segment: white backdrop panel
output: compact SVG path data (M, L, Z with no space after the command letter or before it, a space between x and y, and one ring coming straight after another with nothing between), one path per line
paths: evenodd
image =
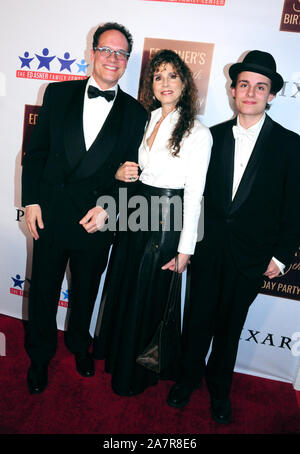
M26 292L29 288L32 242L26 231L24 217L17 218L21 205L20 188L21 166L21 153L25 104L40 105L47 81L16 77L16 71L21 69L21 58L27 51L32 60L31 69L37 71L37 60L35 54L41 55L44 49L49 49L49 54L62 58L67 51L77 64L84 58L88 64L92 33L99 23L107 21L117 21L129 28L134 38L134 46L127 70L120 84L123 89L136 97L138 88L144 37L215 43L205 114L200 118L208 127L233 116L228 93L229 82L227 74L228 66L239 59L246 50L260 49L271 52L278 63L278 70L283 76L286 83L283 91L277 95L270 112L272 118L292 130L300 132L299 87L300 79L299 54L299 34L279 31L284 0L253 0L249 2L238 0L226 0L225 6L217 6L132 0L88 0L84 2L77 0L27 0L5 0L1 6L0 29L1 48L0 53L0 120L1 160L0 173L1 235L0 312L18 318L26 318L27 302ZM237 370L293 383L300 358L292 355L288 348L273 347L264 343L241 339L237 365ZM251 330L260 331L260 337L272 333L277 344L282 336L291 337L292 333L299 330L300 302L259 295L249 312L243 335ZM64 330L65 324L68 285L66 278L62 288L61 301L58 311L58 327ZM60 72L57 58L52 64L53 72ZM95 313L98 307L101 291L100 287ZM93 332L95 314L91 326ZM47 73L46 69L42 67L41 72Z

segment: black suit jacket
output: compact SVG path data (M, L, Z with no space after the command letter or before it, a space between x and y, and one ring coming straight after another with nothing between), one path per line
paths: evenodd
M196 256L205 260L205 256L216 253L226 243L230 249L233 258L241 272L250 277L257 277L265 272L269 262L273 256L288 266L292 261L295 253L300 243L300 212L299 208L300 192L299 178L300 174L300 137L295 133L286 129L267 116L262 128L234 199L232 200L232 192L234 161L234 149L235 143L231 127L236 124L236 119L212 127L213 145L212 152L204 195L204 218L205 228L203 241L197 245Z
M98 198L103 195L116 195L117 184L114 176L120 164L128 160L138 162L137 152L142 138L147 117L145 110L136 100L118 88L118 93L113 106L102 128L90 149L86 152L83 129L83 108L84 96L87 80L49 84L45 92L43 104L30 143L23 160L22 187L22 206L37 203L41 205L45 228L43 233L61 235L63 240L82 244L105 238L108 242L112 235L104 235L102 231L92 235L85 232L78 222L96 203Z

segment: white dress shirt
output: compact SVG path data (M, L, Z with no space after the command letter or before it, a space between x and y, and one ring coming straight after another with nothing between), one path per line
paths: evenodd
M260 120L255 124L251 127L247 129L243 128L240 123L239 116L237 119L237 126L233 126L233 134L235 138L234 172L233 180L232 201L236 194L239 185L255 145L257 139L265 120L265 113ZM280 269L281 273L285 272L284 271L285 265L273 256L273 259L277 265Z
M116 98L116 96L113 101L108 102L104 97L99 96L95 98L89 98L87 93L89 85L92 85L99 89L100 89L92 75L88 81L86 88L84 100L83 117L83 126L86 148L88 150L94 141L102 127L111 109ZM115 90L117 95L118 86L116 85L108 90Z
M172 156L171 152L168 147L168 141L179 117L178 111L173 111L165 117L159 128L150 150L147 144L147 140L151 134L156 124L160 119L162 115L162 109L160 108L151 113L151 117L139 150L139 164L142 171L140 177L140 181L145 184L156 187L178 189L184 189L184 195L183 226L178 247L178 252L193 255L197 239L198 224L201 207L201 201L204 189L206 178L206 174L210 158L212 143L212 137L209 129L196 119L190 135L184 137L181 143L180 151L177 157Z

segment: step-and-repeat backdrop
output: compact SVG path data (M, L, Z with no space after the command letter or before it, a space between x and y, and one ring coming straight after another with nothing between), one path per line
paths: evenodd
M27 0L4 0L1 7L0 28L1 49L0 54L0 125L1 154L0 178L1 234L0 313L26 319L27 315L28 290L30 286L32 241L27 232L24 220L24 209L21 205L20 183L22 168L22 152L35 125L45 88L49 83L88 77L91 69L90 54L93 31L101 22L114 21L124 24L134 36L134 46L127 70L120 83L122 89L137 97L145 63L157 49L170 48L179 53L193 71L199 92L200 118L208 127L233 117L233 108L229 88L228 66L242 59L246 51L258 49L272 53L277 62L278 70L284 78L284 86L273 101L269 115L286 127L300 134L300 63L299 59L300 29L300 0L201 0L87 0L83 2L79 0ZM300 380L298 371L300 355L300 251L295 251L295 259L282 277L272 280L265 279L261 292L251 307L241 336L236 371L293 383L300 390ZM57 319L59 329L65 329L68 306L68 271L61 290ZM101 294L100 287L91 327L93 333Z

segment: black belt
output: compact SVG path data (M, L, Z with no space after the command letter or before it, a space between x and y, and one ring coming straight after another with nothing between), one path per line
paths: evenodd
M155 196L164 196L171 197L175 195L178 195L182 197L184 192L184 189L163 188L151 186L138 181L138 185L137 192L142 195Z

